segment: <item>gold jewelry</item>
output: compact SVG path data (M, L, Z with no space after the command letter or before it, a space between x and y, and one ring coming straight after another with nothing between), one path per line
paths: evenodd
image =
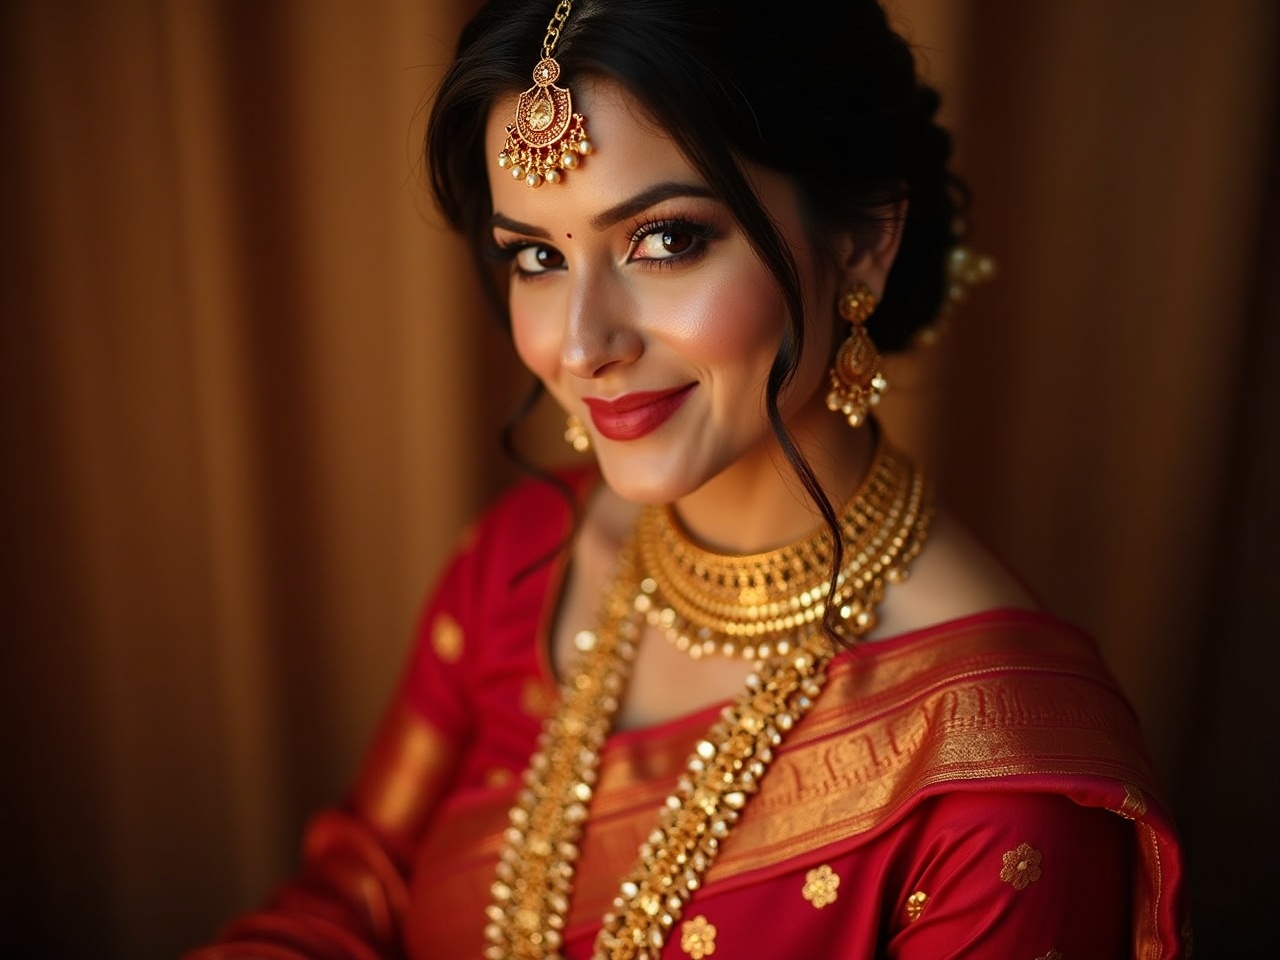
M657 958L680 919L686 903L699 888L750 799L757 792L786 734L801 722L820 695L827 679L826 667L834 651L829 639L819 633L803 638L789 656L756 662L756 671L748 676L745 689L696 744L674 789L660 808L657 825L640 847L636 863L621 884L595 942L593 960Z
M998 273L998 265L993 257L979 253L964 244L956 244L948 253L946 264L946 294L940 313L934 322L916 333L912 341L919 346L934 346L949 328L950 316L968 297L971 290L994 279Z
M977 253L966 245L958 244L949 251L947 259L947 307L953 307L966 300L972 288L988 282L995 278L997 271L996 261L989 255Z
M639 516L637 538L642 580L638 608L677 648L695 657L715 654L756 660L789 653L795 637L821 631L828 601L829 573L834 555L831 533L824 525L799 542L765 553L743 556L717 554L691 543L669 506L649 506ZM910 562L921 548L927 527L926 485L921 471L881 440L863 484L839 513L844 553L834 601L840 621L853 635L862 635L875 625L874 609L883 591L883 579Z
M559 957L580 838L595 785L601 750L609 733L634 660L639 624L630 606L634 583L632 552L628 546L620 556L618 574L605 599L597 631L581 631L573 639L581 657L561 688L560 706L546 721L524 777L526 784L510 814L487 914L485 960L548 960Z
M485 960L556 960L560 955L580 840L596 785L601 751L626 688L646 612L640 528L620 553L618 569L601 611L599 628L574 637L581 659L563 683L559 708L545 724L508 824L487 912ZM657 823L602 922L593 953L594 960L653 960L676 929L687 904L760 784L786 734L801 721L821 693L835 644L818 626L797 630L787 652L756 660L744 690L697 743L676 786L659 811ZM888 580L900 579L926 536L928 511L923 505L899 523L880 523L882 553L855 552L862 558L847 569L847 579L861 582L871 612ZM877 516L882 493L892 502L914 502L921 479L915 467L881 442L876 464L847 511ZM856 639L870 628L855 620L848 631ZM893 491L875 491L877 484L892 484Z
M562 438L576 451L582 453L590 449L590 437L582 423L576 415L568 414L566 420L566 428Z
M873 313L878 305L877 297L867 285L860 282L842 296L838 304L838 310L842 318L848 321L855 326L863 326Z
M887 384L882 371L882 359L864 325L877 306L877 297L864 283L858 283L840 299L838 309L841 316L853 325L849 336L840 347L829 375L830 390L826 399L828 409L842 413L853 428L861 425L872 406L878 404Z
M593 150L585 130L585 117L573 112L570 90L554 85L562 69L553 55L562 28L572 8L572 0L561 0L549 24L542 48L542 57L533 70L534 86L523 92L518 99L514 124L507 125L505 144L497 159L498 166L509 171L515 180L523 179L528 186L535 188L545 182L555 184L562 180L562 170L576 169L580 160Z

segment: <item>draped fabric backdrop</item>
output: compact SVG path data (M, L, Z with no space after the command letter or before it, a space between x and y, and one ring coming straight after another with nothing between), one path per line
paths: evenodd
M502 334L485 318L463 249L440 229L417 168L424 108L471 2L325 0L246 4L208 0L12 0L0 6L3 423L2 802L0 953L12 958L169 957L263 895L290 866L307 812L339 796L404 657L422 592L466 520L514 474L496 449L496 430L525 384ZM1056 610L1093 631L1138 708L1189 844L1200 951L1211 956L1269 956L1280 940L1249 908L1276 900L1277 727L1268 706L1277 682L1277 385L1280 381L1280 186L1276 6L1269 0L997 3L984 0L896 0L892 7L945 91L961 169L976 191L975 242L1001 261L1001 281L975 295L939 347L894 363L889 428L938 469L947 499ZM560 458L552 411L524 430L528 450Z

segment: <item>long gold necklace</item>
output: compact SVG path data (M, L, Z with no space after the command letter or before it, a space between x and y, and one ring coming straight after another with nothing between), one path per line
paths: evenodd
M560 956L581 837L596 784L600 755L625 690L643 624L652 621L677 643L694 628L700 650L756 657L744 690L698 742L603 921L595 943L594 958L655 959L766 773L783 738L806 714L822 690L835 645L822 629L822 604L819 557L830 550L830 536L823 530L794 545L748 557L724 557L704 552L679 535L668 512L646 510L630 543L624 548L596 630L575 636L580 661L564 682L559 708L544 726L508 824L487 912L485 960L544 960ZM918 468L881 441L866 482L841 513L847 558L836 593L847 636L856 640L869 630L886 581L900 578L923 545L929 521L928 488ZM665 550L678 551L682 559L674 566L660 562ZM711 599L735 587L736 604ZM714 584L707 598L698 597L699 584ZM739 638L750 637L751 655Z

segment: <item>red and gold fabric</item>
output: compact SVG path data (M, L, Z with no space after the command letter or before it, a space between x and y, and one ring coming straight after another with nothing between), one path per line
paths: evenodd
M791 733L662 953L664 958L898 958L1175 958L1185 956L1182 857L1142 751L1134 717L1087 637L1044 614L995 610L842 652L831 662L829 682L808 717ZM547 652L545 621L559 587L560 569L536 561L568 536L570 511L552 490L530 483L495 507L451 563L427 608L409 670L345 807L317 817L308 832L302 872L265 909L242 917L189 960L224 958L478 958L501 835L542 718L556 698ZM716 707L662 726L613 735L606 746L577 871L564 954L588 958L599 923L694 743L713 722Z

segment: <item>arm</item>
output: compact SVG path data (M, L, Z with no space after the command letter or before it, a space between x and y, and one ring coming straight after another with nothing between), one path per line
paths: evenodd
M451 770L453 757L446 740L407 704L397 699L383 720L350 797L341 808L320 813L310 821L304 837L301 868L262 908L237 918L220 933L219 942L189 954L188 960L227 960L250 957L283 960L380 960L400 956L399 923L407 898L407 872L412 849L426 824Z
M426 611L405 679L379 726L352 788L342 806L317 814L306 828L299 871L260 908L235 919L220 932L217 942L187 954L187 960L388 960L402 956L401 923L408 897L408 880L415 848L447 790L468 738L471 713L463 692L470 655L465 635L475 627L469 611L476 609L475 559L469 550L457 556L441 580Z
M886 955L893 960L956 958L1116 958L1130 956L1130 886L1132 826L1108 811L1082 807L1059 795L1034 793L957 793L936 798L905 842L907 855Z

